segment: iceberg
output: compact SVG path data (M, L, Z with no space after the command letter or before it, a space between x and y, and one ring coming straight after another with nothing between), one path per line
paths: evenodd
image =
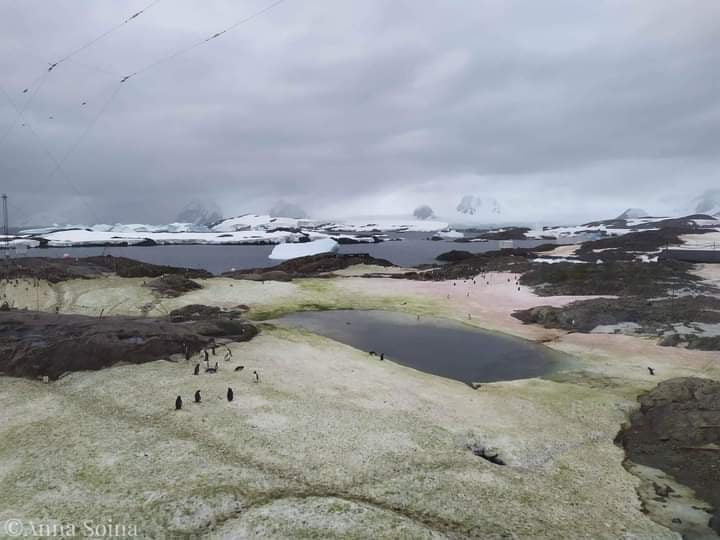
M290 243L277 244L269 256L270 259L277 260L285 260L324 253L337 252L338 248L338 243L334 240L327 238L308 242L288 244Z

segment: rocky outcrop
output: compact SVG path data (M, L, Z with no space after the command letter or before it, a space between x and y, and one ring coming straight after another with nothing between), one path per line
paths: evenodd
M341 270L359 264L389 267L394 266L390 261L373 257L368 254L347 254L326 253L310 256L294 258L283 262L273 267L237 270L223 273L223 276L238 279L242 279L270 281L289 281L294 278L328 276L334 271Z
M562 307L541 306L515 311L512 316L524 322L539 324L547 328L556 328L580 332L590 332L601 326L613 326L630 323L635 324L636 332L648 335L669 334L662 338L659 344L666 346L675 346L684 341L694 341L695 337L681 336L675 333L673 324L680 322L693 323L720 324L720 299L710 296L687 296L673 299L651 300L636 297L606 298L593 299L574 302ZM713 344L720 344L720 339L703 338L706 349ZM699 345L693 348L703 348Z
M169 274L183 275L187 278L205 278L212 277L211 273L206 270L174 267L147 263L127 258L108 255L82 258L56 258L30 257L10 259L3 266L2 278L13 280L22 278L39 279L54 283L81 278L94 278L110 273L123 277L143 277L154 278Z
M173 317L166 319L119 317L98 318L75 315L63 315L25 311L0 311L0 372L7 375L35 378L44 376L55 379L66 372L101 369L122 362L143 363L169 357L175 354L195 353L219 338L225 338L234 341L247 341L257 334L257 327L242 319L222 316L219 312L212 318Z
M146 283L145 286L154 290L163 296L170 297L178 297L184 293L203 288L196 282L179 274L168 274L152 280Z
M702 279L689 273L692 266L686 263L668 260L661 263L646 263L631 261L608 262L592 264L576 264L564 262L552 264L536 264L520 278L521 284L533 287L536 294L543 296L562 295L572 296L595 295L607 295L640 296L650 298L667 295L672 289L678 290L682 288L701 291L708 287L701 284Z
M720 534L720 381L690 377L672 379L662 382L651 391L639 398L640 409L631 416L630 421L619 434L617 440L625 449L628 458L632 462L662 470L683 484L692 488L700 498L708 502L716 509L709 525Z

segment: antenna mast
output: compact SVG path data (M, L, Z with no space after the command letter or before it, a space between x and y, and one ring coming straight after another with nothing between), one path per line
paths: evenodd
M3 210L3 229L5 248L5 257L9 258L10 254L9 249L9 218L8 213L7 194L1 194Z

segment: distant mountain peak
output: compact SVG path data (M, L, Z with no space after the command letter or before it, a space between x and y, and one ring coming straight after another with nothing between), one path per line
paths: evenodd
M696 202L695 212L699 214L707 214L715 216L720 216L720 189L711 189L704 192L693 201Z
M181 223L190 223L198 225L210 226L222 220L223 218L222 212L217 204L211 201L207 201L193 200L186 205L178 214L175 221Z
M416 208L413 213L413 216L421 220L426 220L434 217L434 212L430 206L426 205L421 205Z
M304 219L308 217L307 214L303 208L296 204L282 200L279 200L267 213L272 217L283 217L299 219Z
M649 213L643 209L637 208L629 208L626 210L615 219L619 220L634 219L649 217Z
M499 202L495 199L491 197L485 198L473 195L464 195L456 208L458 212L469 215L474 215L479 213L500 215L502 211Z

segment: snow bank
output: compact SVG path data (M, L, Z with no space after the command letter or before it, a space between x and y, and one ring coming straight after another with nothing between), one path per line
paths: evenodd
M338 243L331 239L322 239L309 242L290 244L285 243L277 245L268 257L274 260L284 260L330 252L337 252L338 248Z
M294 228L309 227L314 225L313 220L282 217L273 217L269 215L247 214L226 219L217 224L212 227L212 231L221 232L229 232L247 230L271 230L279 228Z
M331 230L353 232L370 232L374 231L393 232L436 232L448 229L450 225L446 222L429 220L412 220L402 219L398 220L388 219L374 219L365 221L355 220L350 220L344 223L330 224L322 227L327 230Z
M150 244L166 245L189 244L209 244L213 245L230 244L275 244L287 242L296 242L306 236L302 234L283 231L266 232L262 231L241 231L230 233L194 233L190 232L182 233L165 232L161 233L153 232L129 232L99 231L82 229L59 231L42 235L50 247L63 247L101 245L127 245Z
M568 262L566 263L583 264L587 264L587 262L582 260L577 259L565 258L558 258L540 257L532 260L532 262L537 263L545 263L550 264L561 263Z

